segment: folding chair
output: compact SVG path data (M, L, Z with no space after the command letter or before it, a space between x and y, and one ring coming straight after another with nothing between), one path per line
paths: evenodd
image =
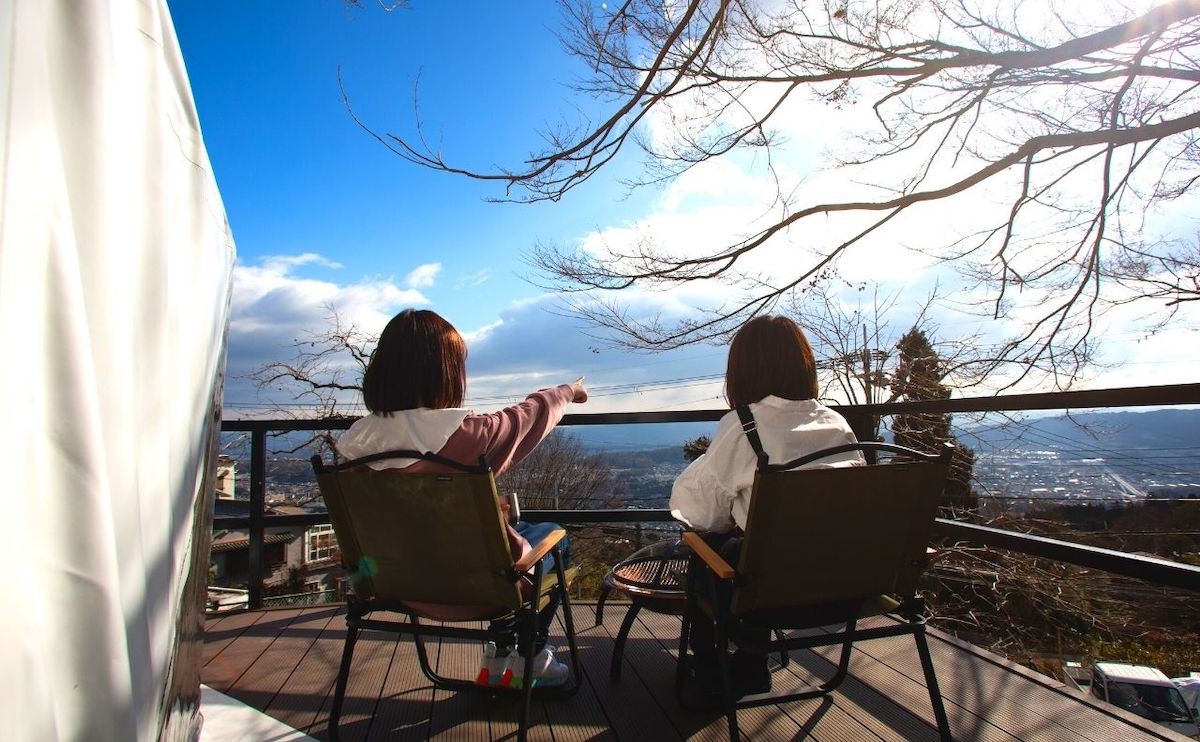
M885 443L856 443L826 449L780 465L772 465L761 454L736 570L695 532L685 532L684 539L695 552L688 574L688 601L681 634L676 689L682 704L690 629L698 617L714 621L717 660L731 741L739 738L737 709L821 696L835 690L847 675L852 646L857 641L910 634L914 637L941 739L952 739L925 635L925 606L915 587L924 565L938 504L949 469L952 446L936 456ZM836 672L829 681L795 690L745 696L738 700L733 693L727 652L731 638L739 647L762 653L840 644L842 648ZM893 453L903 457L886 464L793 470L822 458L855 450ZM844 624L840 631L754 642L744 636L748 628L753 636L779 637L782 631L809 629ZM882 614L890 615L897 623L863 629L856 628L859 619Z
M568 575L561 562L558 545L565 532L560 529L517 562L513 557L491 470L484 459L474 467L431 454L411 451L390 451L330 465L315 455L311 462L337 538L343 564L353 587L347 598L347 631L329 723L330 735L335 741L356 639L362 628L412 634L421 670L437 688L520 694L519 739L526 739L532 694L566 697L578 690L582 678L568 593ZM487 621L514 615L525 656L519 687L478 686L473 679L446 678L430 666L424 636L497 642L511 639L511 630L445 625L445 621ZM572 680L564 686L535 688L532 675L533 646L539 610L556 594L560 599L570 653ZM364 464L394 458L433 460L455 472L413 474L394 469L374 470ZM384 611L404 614L407 620L379 619L371 614ZM553 553L554 570L544 575L543 557Z

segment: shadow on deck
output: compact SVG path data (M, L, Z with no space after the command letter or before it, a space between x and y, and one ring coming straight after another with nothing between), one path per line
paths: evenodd
M610 683L608 669L615 635L623 613L618 603L606 610L604 625L594 626L593 606L585 604L573 608L586 683L577 695L566 701L535 702L529 738L549 740L622 739L640 740L725 739L725 719L715 714L688 714L674 702L672 687L679 618L642 612L630 635L622 681ZM265 610L228 615L207 621L202 682L317 738L325 739L333 686L344 636L341 605ZM931 629L930 645L954 737L963 740L1100 740L1185 739L1141 719L1094 701L1050 679ZM752 739L937 740L937 736L917 654L909 636L857 644L846 682L830 697L742 711L739 717L744 736ZM343 739L497 739L516 736L516 706L512 699L435 690L419 672L411 639L366 630L358 642L341 728ZM836 648L793 652L791 665L772 674L776 690L804 682L810 673L831 676ZM445 640L434 654L440 671L473 677L479 656L478 644Z

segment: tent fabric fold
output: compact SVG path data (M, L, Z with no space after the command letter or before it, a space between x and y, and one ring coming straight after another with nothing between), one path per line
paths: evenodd
M206 567L210 522L202 517L213 488L208 472L219 413L234 245L198 124L198 116L165 0L12 0L0 4L0 339L7 359L0 367L6 485L0 490L8 527L0 551L12 571L1 614L0 737L7 739L173 739L189 737L198 722L199 675L185 642L195 640L202 605L184 592L199 563Z

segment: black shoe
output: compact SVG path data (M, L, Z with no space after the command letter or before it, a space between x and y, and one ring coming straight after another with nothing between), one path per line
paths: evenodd
M732 654L730 665L732 669L734 688L735 694L739 697L752 694L769 693L771 689L771 676L769 668L767 655L747 652L743 650L738 650Z
M685 709L696 711L723 711L726 707L719 675L712 663L697 663L694 657L685 657L680 702Z

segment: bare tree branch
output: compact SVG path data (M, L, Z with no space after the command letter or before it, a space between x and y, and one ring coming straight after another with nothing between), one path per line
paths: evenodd
M993 371L1014 369L1010 384L1042 371L1065 387L1091 359L1092 331L1100 314L1120 302L1153 300L1175 312L1195 295L1176 243L1146 234L1139 217L1153 206L1186 194L1200 177L1200 61L1200 0L1171 0L1138 15L1117 4L1043 6L1003 0L999 6L970 0L792 0L767 4L753 0L625 1L608 10L581 0L563 0L563 48L585 61L592 73L579 90L613 103L599 123L582 122L573 133L545 132L546 146L515 167L491 171L453 163L427 142L418 119L415 134L383 134L354 118L389 150L413 164L504 185L502 201L556 201L597 174L633 140L647 156L645 176L633 184L663 182L704 163L748 151L768 153L784 144L798 105L860 107L874 115L878 129L857 131L859 151L840 151L837 161L884 197L824 200L819 192L796 204L779 179L771 222L715 248L662 245L646 240L596 254L569 248L541 248L532 256L552 287L589 296L574 303L593 323L619 331L629 345L664 348L714 339L830 275L840 257L879 237L899 217L976 192L1010 195L998 223L937 245L914 246L963 270L972 300L996 319L1016 319L1024 327L998 346ZM677 322L633 316L612 296L596 299L595 293L696 282L719 281L740 286L744 295ZM846 226L844 233L767 279L745 274L748 255L813 233L828 223Z
M270 362L250 372L246 377L254 383L266 408L276 417L317 419L321 418L338 419L361 415L361 379L378 337L362 331L331 306L327 308L329 325L306 338L298 338L290 345L293 354L290 359ZM272 453L293 454L315 446L319 449L333 448L332 431L317 431L301 441L290 433L278 434L285 447Z

